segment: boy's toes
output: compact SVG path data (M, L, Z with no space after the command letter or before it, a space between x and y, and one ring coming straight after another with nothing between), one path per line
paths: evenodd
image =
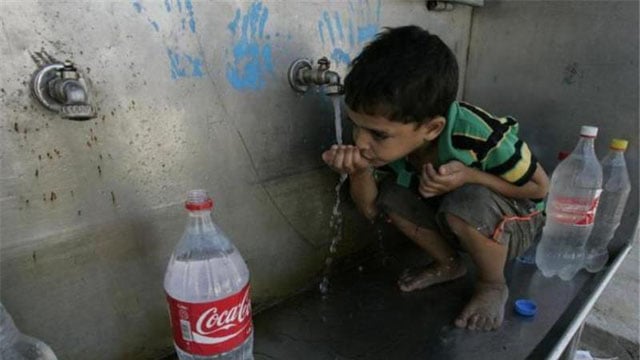
M487 331L493 330L493 319L486 317L482 323L482 326L478 327L480 330Z
M487 321L487 319L485 316L479 315L475 323L475 326L474 326L476 330L484 330L485 325Z
M482 318L479 314L473 314L469 319L467 328L470 330L474 330L479 329L479 323Z
M493 326L492 330L498 329L502 324L503 322L503 317L495 317L493 320Z
M458 317L454 322L457 327L462 328L466 328L469 323L469 319L472 314L471 313L463 312Z

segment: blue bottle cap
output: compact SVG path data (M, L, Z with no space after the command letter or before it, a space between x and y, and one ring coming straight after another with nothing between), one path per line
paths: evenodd
M514 310L520 315L528 317L531 317L535 315L537 311L537 306L534 301L527 299L517 299L515 302Z

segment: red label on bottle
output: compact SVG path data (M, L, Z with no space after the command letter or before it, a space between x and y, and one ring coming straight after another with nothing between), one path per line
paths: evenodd
M597 208L600 198L601 190L597 190L595 198L582 198L560 197L555 198L548 212L548 215L552 216L557 222L574 225L586 226L593 224Z
M251 306L249 294L249 283L241 291L226 298L206 303L191 303L178 300L167 294L167 299L169 306L170 318L175 344L184 351L191 354L209 356L227 352L242 344L251 334L253 329L251 314Z

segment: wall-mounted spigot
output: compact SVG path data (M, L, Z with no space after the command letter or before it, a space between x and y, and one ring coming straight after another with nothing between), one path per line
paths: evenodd
M307 59L297 59L291 64L288 73L289 83L294 90L301 93L305 93L308 89L310 85L317 85L324 86L326 95L339 95L343 93L343 88L339 74L334 71L329 70L330 66L330 61L325 57L319 59L317 68L313 70L312 62Z
M84 79L77 70L72 62L67 60L63 63L49 63L42 66L39 70L35 72L32 79L31 88L33 96L45 107L50 110L60 113L63 118L74 120L87 120L96 117L94 109L89 103L89 94L87 85Z

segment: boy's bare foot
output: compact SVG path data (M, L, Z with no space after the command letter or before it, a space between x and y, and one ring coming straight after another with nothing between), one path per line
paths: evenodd
M508 289L505 283L492 283L478 282L474 294L469 302L455 321L456 326L462 328L467 328L471 330L483 330L487 331L497 329L502 323L504 315L504 310L508 295Z
M437 263L434 262L416 273L411 273L406 270L397 282L401 290L407 292L426 288L433 285L453 280L465 275L467 270L463 263L458 259L452 259L451 261L445 264Z

